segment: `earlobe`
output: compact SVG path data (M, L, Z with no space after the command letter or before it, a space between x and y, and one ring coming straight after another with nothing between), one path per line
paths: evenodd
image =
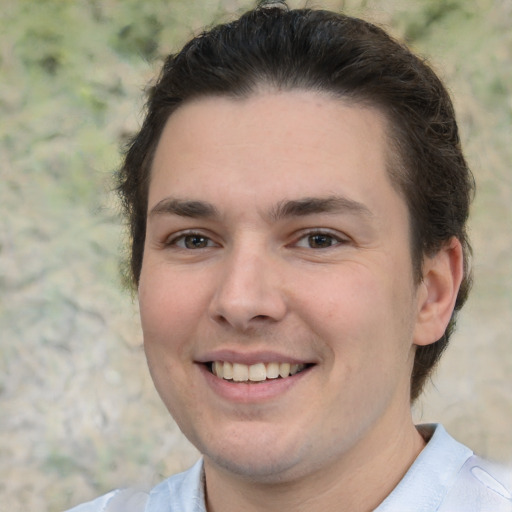
M414 334L414 344L421 346L433 343L442 337L450 320L463 276L463 251L459 240L454 237L432 257L426 257L423 263L423 279L418 290L418 314Z

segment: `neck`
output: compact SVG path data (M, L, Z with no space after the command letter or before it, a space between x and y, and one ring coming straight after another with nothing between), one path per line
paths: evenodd
M375 509L389 494L403 477L425 445L424 440L413 425L412 421L409 417L406 423L402 423L401 428L388 430L384 438L380 435L371 435L345 455L342 460L338 460L326 467L319 468L295 478L284 479L276 483L259 482L235 475L218 467L205 457L205 467L207 502L208 512L237 512L241 510L248 512L279 512L287 510L315 512L329 510L357 512L368 512Z

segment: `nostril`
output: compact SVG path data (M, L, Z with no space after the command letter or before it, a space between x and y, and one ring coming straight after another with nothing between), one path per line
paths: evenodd
M269 316L265 315L257 315L252 319L255 320L269 320L270 318Z

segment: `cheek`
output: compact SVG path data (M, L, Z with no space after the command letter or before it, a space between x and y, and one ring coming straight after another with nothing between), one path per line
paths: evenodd
M397 358L402 360L412 338L411 321L411 310L413 306L409 281L392 279L392 272L373 272L368 266L352 265L338 272L331 272L328 279L315 278L311 279L303 279L301 289L308 291L301 294L301 316L314 331L317 337L328 342L331 353L334 357L341 358L351 365L355 372L360 366L369 367L380 366L383 360Z
M301 308L304 314L315 324L317 329L348 334L350 330L360 331L369 328L375 319L383 316L382 305L387 298L382 282L365 269L351 267L343 270L335 269L322 278L322 276L309 276L302 275L301 294L297 292L296 296L301 296Z
M179 275L172 275L168 272L150 272L145 269L141 276L139 287L139 303L144 342L144 348L150 372L156 388L167 408L176 419L180 419L180 411L192 405L187 402L189 396L194 396L194 385L188 374L193 366L191 353L193 349L199 310L197 294L192 293L197 287L187 285Z
M201 287L178 273L145 271L141 275L139 290L139 303L142 327L145 345L163 345L168 348L176 348L185 342L188 334L197 324L199 316L204 309L204 302L201 292Z

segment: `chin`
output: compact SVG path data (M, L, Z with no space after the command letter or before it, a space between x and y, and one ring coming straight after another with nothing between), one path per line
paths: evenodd
M243 432L230 431L229 436L226 431L216 439L211 437L207 439L189 439L204 456L206 467L210 466L247 480L258 481L262 483L277 482L286 480L288 475L294 473L301 458L301 447L304 443L297 443L278 432L274 432L272 436L268 430L265 436L259 435L252 429L247 429Z
M220 455L205 455L205 464L211 464L243 479L266 484L271 483L281 483L298 477L297 462L290 457L285 458L272 456L260 452L258 456L242 456L235 459L228 457L224 454Z

